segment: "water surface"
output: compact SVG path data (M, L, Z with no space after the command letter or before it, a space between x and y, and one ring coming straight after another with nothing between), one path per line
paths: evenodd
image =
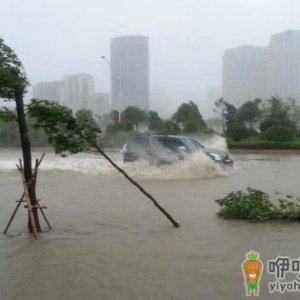
M175 229L153 205L149 200L98 156L83 154L62 159L48 152L40 168L38 183L38 197L50 208L46 211L54 230L40 234L38 241L33 241L26 231L26 210L21 208L7 236L0 235L0 300L21 299L52 299L113 299L131 300L136 299L245 299L245 294L240 266L246 252L252 249L260 251L262 261L272 259L279 255L286 255L295 258L300 256L300 224L270 223L258 224L218 219L215 215L218 209L215 199L225 196L228 192L244 189L248 186L270 192L277 190L300 195L300 156L292 154L246 153L233 155L236 163L234 169L226 170L216 167L204 157L197 157L188 162L174 166L154 167L143 163L131 164L124 166L182 225L179 229ZM17 151L0 151L0 229L4 228L21 192L20 177L14 166L20 155ZM261 299L299 299L299 293L269 294L266 283L274 278L264 273L261 285ZM122 165L119 154L111 154ZM40 157L41 153L35 152L34 158Z

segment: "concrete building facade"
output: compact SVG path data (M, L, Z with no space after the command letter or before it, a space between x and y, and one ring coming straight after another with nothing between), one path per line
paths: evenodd
M63 89L63 85L61 81L55 81L51 82L40 82L33 86L32 92L33 98L49 100L61 102L63 100L64 94Z
M300 100L300 31L292 30L281 33L272 35L269 50L269 67L268 90L268 95L278 95L284 98L294 98Z
M241 46L237 48L225 50L223 58L223 80L222 95L226 101L238 107L245 102L249 100L253 100L257 98L266 99L272 96L278 96L285 99L290 98L294 98L300 101L300 31L294 30L290 30L281 33L272 35L270 44L266 47Z
M93 76L88 74L77 74L75 75L69 75L65 76L63 80L64 96L63 103L67 106L71 108L75 111L84 107L88 106L87 102L90 97L95 93L94 80Z
M142 36L123 36L111 39L110 46L111 70L111 93L112 109L122 111L129 106L135 106L141 109L149 110L149 44L148 37Z
M265 48L249 46L242 46L237 48L225 50L223 58L223 96L226 101L238 107L241 104L249 100L253 100L256 98L266 98L268 94L267 91L267 52Z
M68 75L64 77L62 81L46 82L37 83L37 84L33 86L33 97L35 98L58 101L60 103L69 107L75 112L79 109L90 107L94 107L89 102L95 92L94 83L94 79L92 75L86 74L77 74L75 75Z

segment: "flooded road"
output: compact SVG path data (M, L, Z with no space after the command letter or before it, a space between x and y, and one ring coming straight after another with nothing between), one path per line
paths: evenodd
M241 270L241 264L245 258L245 253L253 249L259 252L263 263L280 255L295 258L300 257L300 224L270 223L255 224L241 221L229 221L216 218L218 207L214 200L225 196L229 192L244 189L248 186L270 192L278 191L300 195L300 155L276 153L245 153L233 155L235 166L231 171L217 168L203 156L175 166L156 167L141 163L126 165L125 169L170 212L182 226L176 230L146 197L99 157L81 154L62 159L48 152L40 168L37 192L43 203L49 207L46 213L54 229L41 234L38 241L33 241L26 231L26 211L21 208L7 236L0 234L0 300L64 299L68 300L95 299L127 300L142 299L184 300L195 299L246 299ZM0 150L0 230L4 229L15 206L14 200L20 198L21 188L19 175L15 168L15 164L20 156L18 152ZM260 295L261 299L299 299L300 292L269 294L267 284L275 278L265 272L262 278ZM117 161L121 158L116 154L112 154ZM34 158L40 157L41 153L35 153Z

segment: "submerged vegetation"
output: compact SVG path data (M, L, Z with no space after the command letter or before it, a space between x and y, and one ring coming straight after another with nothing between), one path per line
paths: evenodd
M285 195L285 196L278 192L276 193L276 197L272 197L268 194L262 191L248 187L246 192L240 191L229 193L225 198L217 199L216 201L221 208L217 215L222 218L227 219L234 219L254 221L259 222L276 220L289 221L300 221L300 205L296 204L296 201L300 201L300 199L291 195Z

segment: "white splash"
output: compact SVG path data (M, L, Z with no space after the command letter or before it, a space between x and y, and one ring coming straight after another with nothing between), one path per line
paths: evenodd
M224 167L214 162L204 153L199 153L192 155L181 161L178 161L170 165L163 165L159 166L150 164L146 161L139 161L131 163L124 163L122 157L122 153L109 153L109 155L115 163L123 169L134 178L157 179L183 179L208 178L218 176L228 176L238 169L235 167ZM53 171L79 172L85 174L107 176L124 176L119 172L113 166L100 155L96 155L83 153L69 156L64 158L52 153L47 153L43 161L40 166L40 170ZM11 171L16 170L16 166L17 160L14 154L0 155L0 171ZM205 139L199 139L205 146L222 150L226 150L227 146L225 141L222 137L215 136ZM40 157L40 154L33 155L33 162L36 157Z

